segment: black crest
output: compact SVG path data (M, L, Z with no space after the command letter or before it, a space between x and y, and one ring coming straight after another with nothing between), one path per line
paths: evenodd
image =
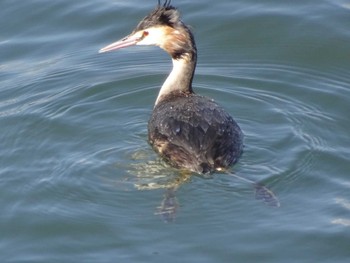
M156 26L165 26L163 25L169 26L175 28L181 25L182 23L180 19L180 14L177 9L170 4L172 2L167 0L161 6L160 0L158 0L158 6L139 23L136 28L135 31L137 31Z

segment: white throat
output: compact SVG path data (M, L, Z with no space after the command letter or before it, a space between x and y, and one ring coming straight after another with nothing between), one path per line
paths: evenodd
M183 92L187 92L191 91L192 79L194 69L193 65L186 60L188 59L172 59L173 67L171 72L163 84L159 92L155 105L156 106L158 102L162 100L165 96L175 91Z

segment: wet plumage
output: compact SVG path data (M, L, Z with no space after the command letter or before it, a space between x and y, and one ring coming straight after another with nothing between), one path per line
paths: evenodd
M211 99L195 94L176 94L158 103L154 109L148 125L149 133L149 141L153 148L173 166L177 168L184 168L199 173L207 173L221 168L225 168L236 162L242 150L242 136L241 131L238 126L229 114L228 114Z

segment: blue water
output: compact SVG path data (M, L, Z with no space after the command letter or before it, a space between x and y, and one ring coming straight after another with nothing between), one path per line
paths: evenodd
M100 48L130 33L135 26L155 5L157 1L45 1L41 0L23 1L1 0L0 5L0 180L0 262L270 262L348 262L350 257L350 142L349 138L350 122L350 0L291 1L223 0L219 2L179 0L173 2L182 12L183 20L192 27L197 43L199 57L194 84L196 92L213 98L235 118L245 133L245 147L243 156L230 172L263 184L275 193L281 204L279 208L267 206L254 198L254 187L246 182L225 174L184 177L161 161L147 143L147 123L160 86L171 69L171 63L167 54L155 47L133 47L112 53L98 54ZM177 207L174 221L166 221L158 213L168 185L177 187L174 201Z

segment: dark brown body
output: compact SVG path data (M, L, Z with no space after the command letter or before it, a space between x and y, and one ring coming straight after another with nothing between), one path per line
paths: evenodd
M243 146L243 135L240 128L230 115L219 106L211 99L192 93L188 94L180 93L176 93L168 96L156 105L148 124L149 142L158 153L168 162L174 167L189 170L198 173L208 173L217 170L225 169L237 161L242 152Z

